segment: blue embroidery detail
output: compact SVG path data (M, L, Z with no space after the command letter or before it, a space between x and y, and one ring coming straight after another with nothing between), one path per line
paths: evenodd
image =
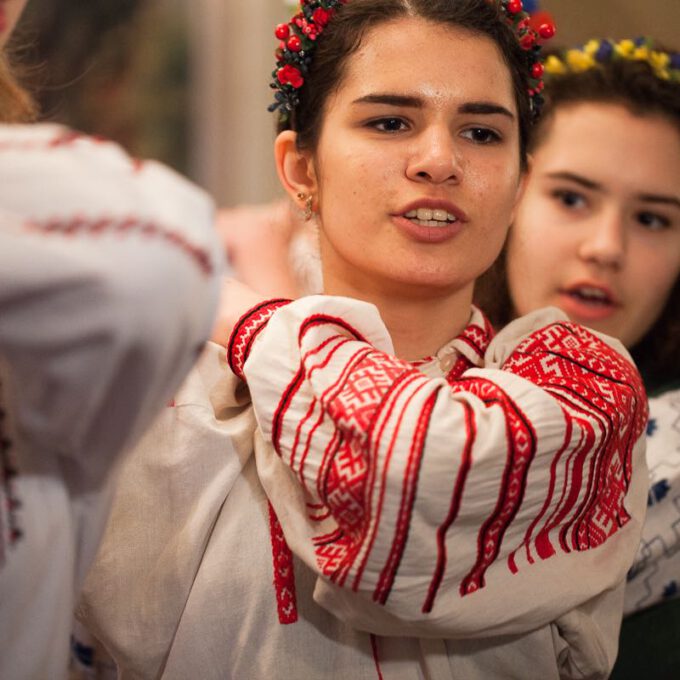
M652 485L648 494L647 506L650 507L662 501L667 495L671 489L670 485L667 479L663 479Z
M655 418L650 418L648 421L646 431L647 436L650 437L654 435L658 428L657 422Z

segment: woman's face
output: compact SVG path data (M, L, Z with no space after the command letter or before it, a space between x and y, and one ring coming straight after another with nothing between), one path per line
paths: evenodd
M629 348L642 338L662 312L680 270L680 133L669 121L657 116L637 116L615 104L579 103L557 110L544 140L534 156L531 174L511 232L508 251L508 277L511 297L518 315L548 305L559 306L576 322L619 338Z
M475 278L491 265L501 248L519 192L520 180L518 119L510 74L492 40L413 17L383 24L366 34L359 50L347 60L345 76L337 92L328 99L320 139L312 160L321 230L321 247L326 292L362 295L374 292L415 297L471 289Z
M4 46L25 5L28 0L0 0L0 48Z

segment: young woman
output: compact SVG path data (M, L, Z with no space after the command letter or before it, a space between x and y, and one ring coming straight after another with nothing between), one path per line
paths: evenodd
M264 303L245 315L234 331L228 353L211 344L197 368L127 465L102 550L89 576L81 614L112 653L123 677L212 678L509 678L606 677L615 656L624 578L636 550L645 501L646 474L640 437L646 417L646 400L637 374L615 343L568 322L555 311L524 317L493 339L490 325L471 304L474 281L498 255L523 184L527 133L539 69L519 4L481 0L352 0L348 2L307 2L290 24L279 27L278 100L286 117L275 148L282 183L301 208L318 217L326 296ZM251 395L227 368L247 379Z
M0 677L14 680L67 677L75 596L103 531L117 461L125 447L134 443L189 370L211 326L217 291L219 260L214 233L212 202L197 188L160 165L133 160L114 144L88 138L56 125L18 124L32 117L30 99L13 81L8 70L0 70ZM4 41L24 2L0 2L0 44Z
M625 613L647 611L624 621L620 659L613 677L675 677L680 670L677 633L680 622L680 600L676 600L680 570L679 503L680 478L679 435L676 424L680 408L680 361L680 54L655 48L649 40L614 42L592 41L583 48L548 58L547 109L534 137L532 174L509 237L506 252L481 288L478 302L490 312L492 321L501 326L514 317L551 304L562 308L574 321L621 339L636 359L651 395L647 453L651 485L643 539L626 587Z

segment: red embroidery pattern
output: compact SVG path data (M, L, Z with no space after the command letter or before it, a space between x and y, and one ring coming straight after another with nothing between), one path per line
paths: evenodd
M528 379L553 395L563 409L569 427L562 450L557 453L552 467L549 494L541 512L529 528L522 543L530 564L533 560L530 550L533 533L537 556L544 560L556 553L556 546L550 538L550 533L559 527L559 544L562 551L585 550L599 546L630 520L624 502L632 472L632 448L644 429L647 418L647 404L641 378L633 366L589 331L574 324L563 323L550 326L533 334L517 347L502 368ZM556 489L556 470L558 464L567 470L566 480L554 509L548 518L544 519ZM561 461L568 442L577 436L579 440L565 461ZM515 551L510 556L509 565L516 572Z
M289 303L291 300L279 299L272 299L264 302L249 310L238 320L231 333L227 347L227 357L230 368L238 378L244 381L243 367L248 357L254 341L257 336L277 309Z
M466 431L465 446L461 457L459 469L454 487L454 491L451 502L449 512L444 522L437 528L437 562L427 596L422 608L423 613L431 612L445 571L447 559L447 553L445 540L447 532L456 519L460 508L463 490L471 464L471 453L476 435L476 428L474 420L474 413L468 403L462 403L465 410L465 423Z
M184 235L177 231L163 227L151 221L132 216L117 218L104 217L96 218L87 218L80 216L76 216L69 218L54 218L43 222L33 221L27 225L27 229L39 231L46 234L57 234L65 236L98 236L104 233L114 233L122 236L134 234L159 239L182 251L196 264L203 274L209 275L214 271L214 266L207 251L191 243Z
M507 388L488 378L466 377L467 369L481 364L491 338L491 328L473 324L457 339L460 355L447 376L455 422L460 417L460 452L450 452L455 465L450 501L443 499L441 523L436 528L436 547L432 575L422 609L431 612L447 568L447 536L461 515L466 484L475 463L476 447L493 446L503 468L495 503L478 521L476 554L462 570L457 592L464 597L486 586L490 567L502 559L512 573L560 552L583 551L599 546L630 520L623 505L631 476L632 450L646 423L646 405L641 380L634 367L591 333L571 324L556 324L537 331L520 343L501 368L541 388L565 423L563 440L543 451L530 416L533 388L507 375ZM274 441L316 502L308 507L321 529L313 541L319 569L328 580L358 590L369 562L374 601L385 604L393 589L408 540L420 475L435 407L445 407L441 381L434 383L413 366L355 341L355 331L339 320L318 315L302 323L300 342L311 327L321 331L320 339L302 358L302 363L279 404L274 417ZM505 550L503 543L525 500L529 474L539 452L549 479L538 497L538 512L533 512L528 528ZM476 425L479 410L492 409L494 421L505 425L505 440L488 442ZM300 389L307 379L313 384L324 385L311 400ZM528 392L527 403L515 401L510 385ZM305 473L305 460L313 449L315 467ZM375 545L379 545L380 562L376 564Z
M420 374L408 365L376 352L372 351L361 355L361 360L355 364L353 371L344 375L341 388L324 394L321 400L341 432L342 441L328 466L329 472L324 484L321 497L328 506L343 531L342 538L332 546L327 545L317 552L317 560L322 573L342 585L365 542L371 522L372 495L375 489L377 452L382 440L383 430L378 433L373 446L367 452L364 445L371 436L381 411L381 405L391 410L397 397L409 384L409 377ZM396 437L394 432L384 466L389 464ZM378 507L378 513L382 505L382 497ZM377 483L382 487L385 479Z
M485 353L491 340L494 335L494 331L486 317L483 317L485 327L483 328L475 324L469 324L453 343L457 345L466 345L472 350L475 365L481 365Z
M498 556L504 535L515 517L523 501L526 488L526 481L530 466L536 452L536 436L532 426L517 404L496 384L488 380L472 379L456 383L452 388L453 392L464 392L478 396L487 407L498 407L503 411L506 422L506 441L507 445L506 460L501 487L495 508L481 527L478 534L478 553L476 563L460 583L460 594L464 596L484 587L485 573Z
M269 504L270 535L272 547L272 551L274 578L274 584L276 595L278 616L280 624L288 624L295 623L298 618L293 558L292 553L286 541L281 527L273 507Z

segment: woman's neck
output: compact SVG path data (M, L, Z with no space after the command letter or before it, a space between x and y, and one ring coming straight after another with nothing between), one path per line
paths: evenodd
M460 333L469 323L472 299L473 285L454 292L443 292L434 296L430 290L427 294L418 295L410 286L404 286L404 291L394 290L386 292L377 288L369 289L366 285L360 288L337 281L327 281L325 287L326 294L350 297L366 301L376 305L393 341L396 357L411 361L434 355L440 348Z

